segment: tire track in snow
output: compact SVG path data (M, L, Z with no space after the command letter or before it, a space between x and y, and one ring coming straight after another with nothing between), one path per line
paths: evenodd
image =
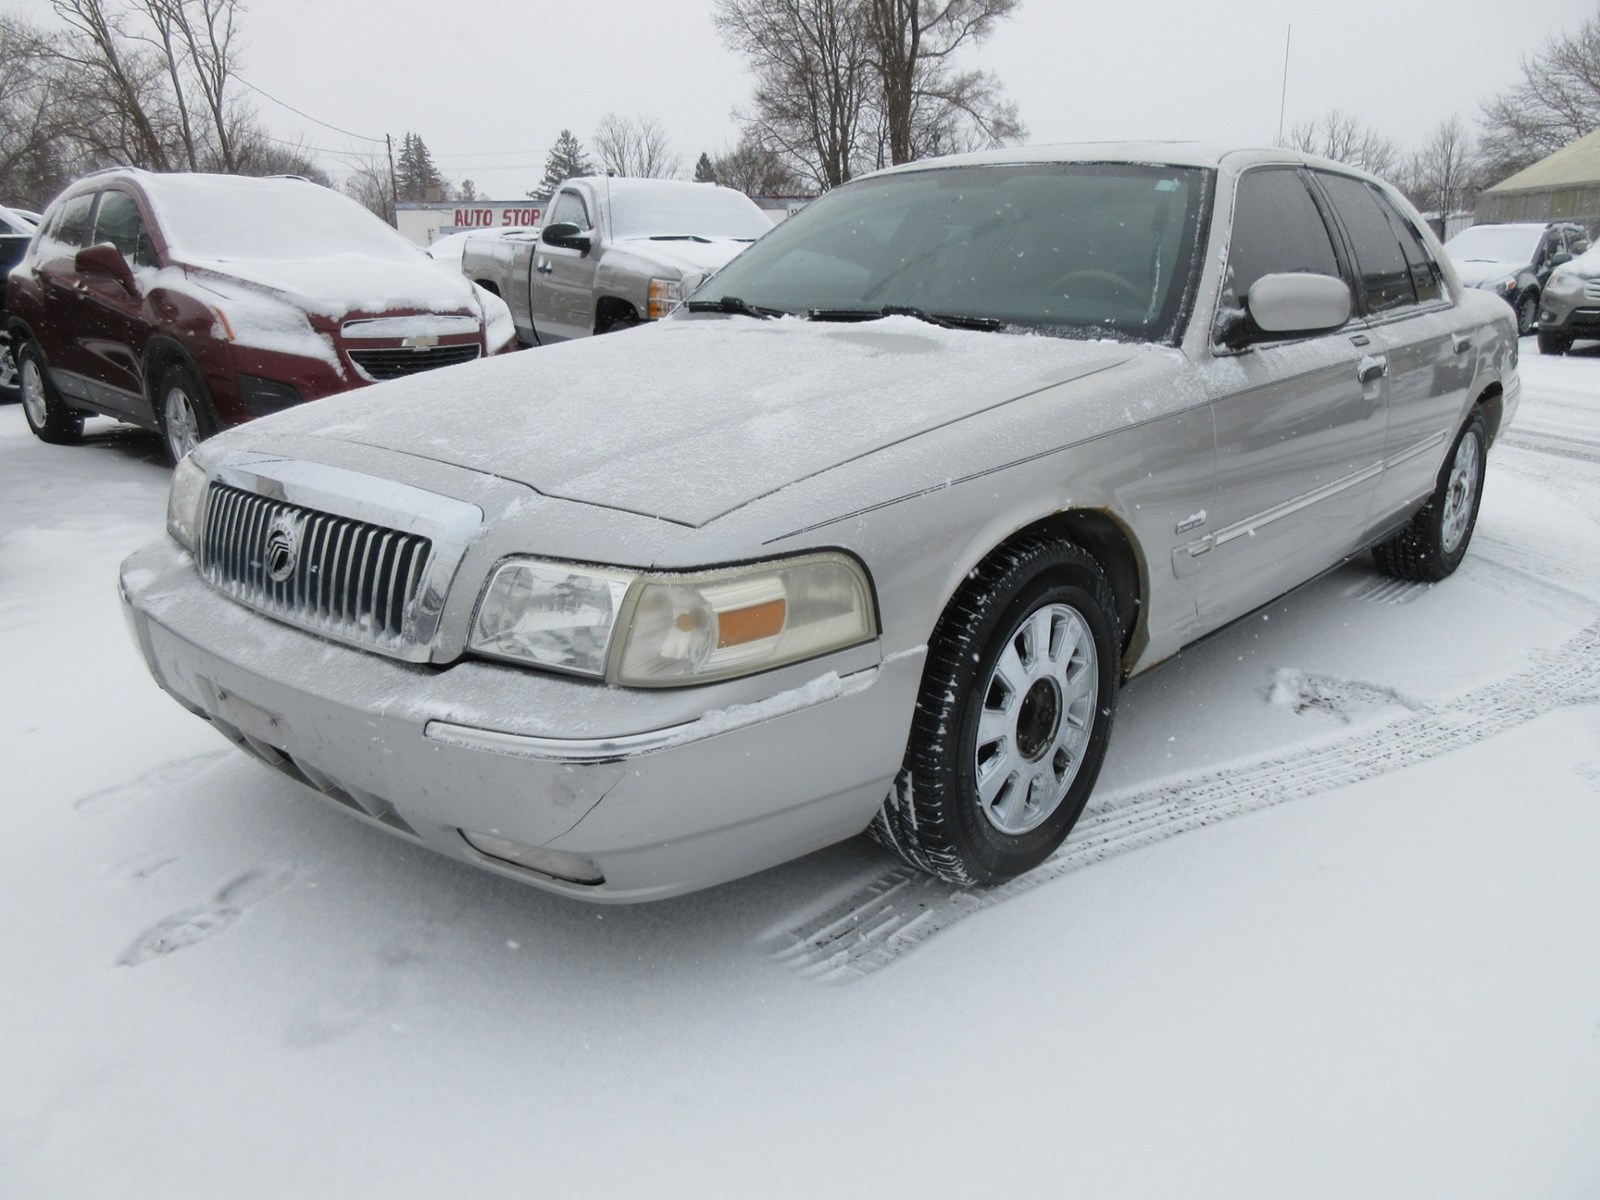
M1359 783L1462 749L1566 705L1595 702L1600 696L1600 622L1596 622L1553 652L1539 656L1531 669L1376 727L1092 800L1070 838L1054 856L1035 870L990 890L962 889L897 864L821 915L778 933L772 958L805 976L828 982L850 982L889 964L962 919L1073 872L1127 852L1248 813Z

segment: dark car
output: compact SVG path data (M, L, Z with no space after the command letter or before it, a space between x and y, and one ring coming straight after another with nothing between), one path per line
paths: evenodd
M1453 262L1463 285L1490 291L1506 300L1517 314L1519 334L1533 334L1538 323L1539 304L1546 282L1554 268L1587 251L1591 242L1584 228L1573 223L1531 223L1475 224L1445 242L1443 248Z
M431 259L351 199L302 179L158 174L118 168L87 177L66 190L48 209L39 232L11 274L6 325L12 341L23 408L31 429L46 442L75 443L87 414L104 414L158 431L173 462L218 429L362 385L478 358L509 347L515 336L505 304Z
M0 205L0 400L10 400L16 396L16 374L15 363L4 327L4 319L7 277L12 266L21 259L33 235L35 224L27 214Z

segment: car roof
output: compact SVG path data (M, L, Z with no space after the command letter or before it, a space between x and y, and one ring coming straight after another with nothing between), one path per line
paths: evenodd
M1366 173L1341 163L1285 148L1237 146L1197 141L1118 141L1066 143L996 149L912 162L874 172L874 176L935 168L993 165L1068 163L1120 163L1239 170L1265 164L1313 166L1367 178Z

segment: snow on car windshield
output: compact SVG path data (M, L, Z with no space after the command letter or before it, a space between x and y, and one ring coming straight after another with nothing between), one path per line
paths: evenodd
M1125 164L1034 164L931 169L884 175L836 189L784 223L729 265L695 296L693 307L724 302L836 319L864 318L907 307L945 319L983 320L1065 336L1168 340L1179 334L1195 266L1209 174L1199 169Z
M144 176L140 181L151 200L169 247L181 257L221 262L238 261L315 260L346 253L388 261L415 262L421 251L351 199L308 181L292 179L259 179L191 174Z
M708 184L671 181L614 179L600 185L601 202L609 207L613 236L618 239L656 237L673 238L721 238L747 240L759 238L774 228L770 219L741 192Z
M1468 228L1447 241L1442 248L1456 261L1485 261L1515 263L1531 263L1544 228L1538 225L1481 225Z

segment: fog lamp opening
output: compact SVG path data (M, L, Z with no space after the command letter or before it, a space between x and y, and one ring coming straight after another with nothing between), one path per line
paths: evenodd
M464 840L477 851L487 856L561 881L589 886L604 884L604 874L593 860L579 854L531 846L488 834L458 829Z

